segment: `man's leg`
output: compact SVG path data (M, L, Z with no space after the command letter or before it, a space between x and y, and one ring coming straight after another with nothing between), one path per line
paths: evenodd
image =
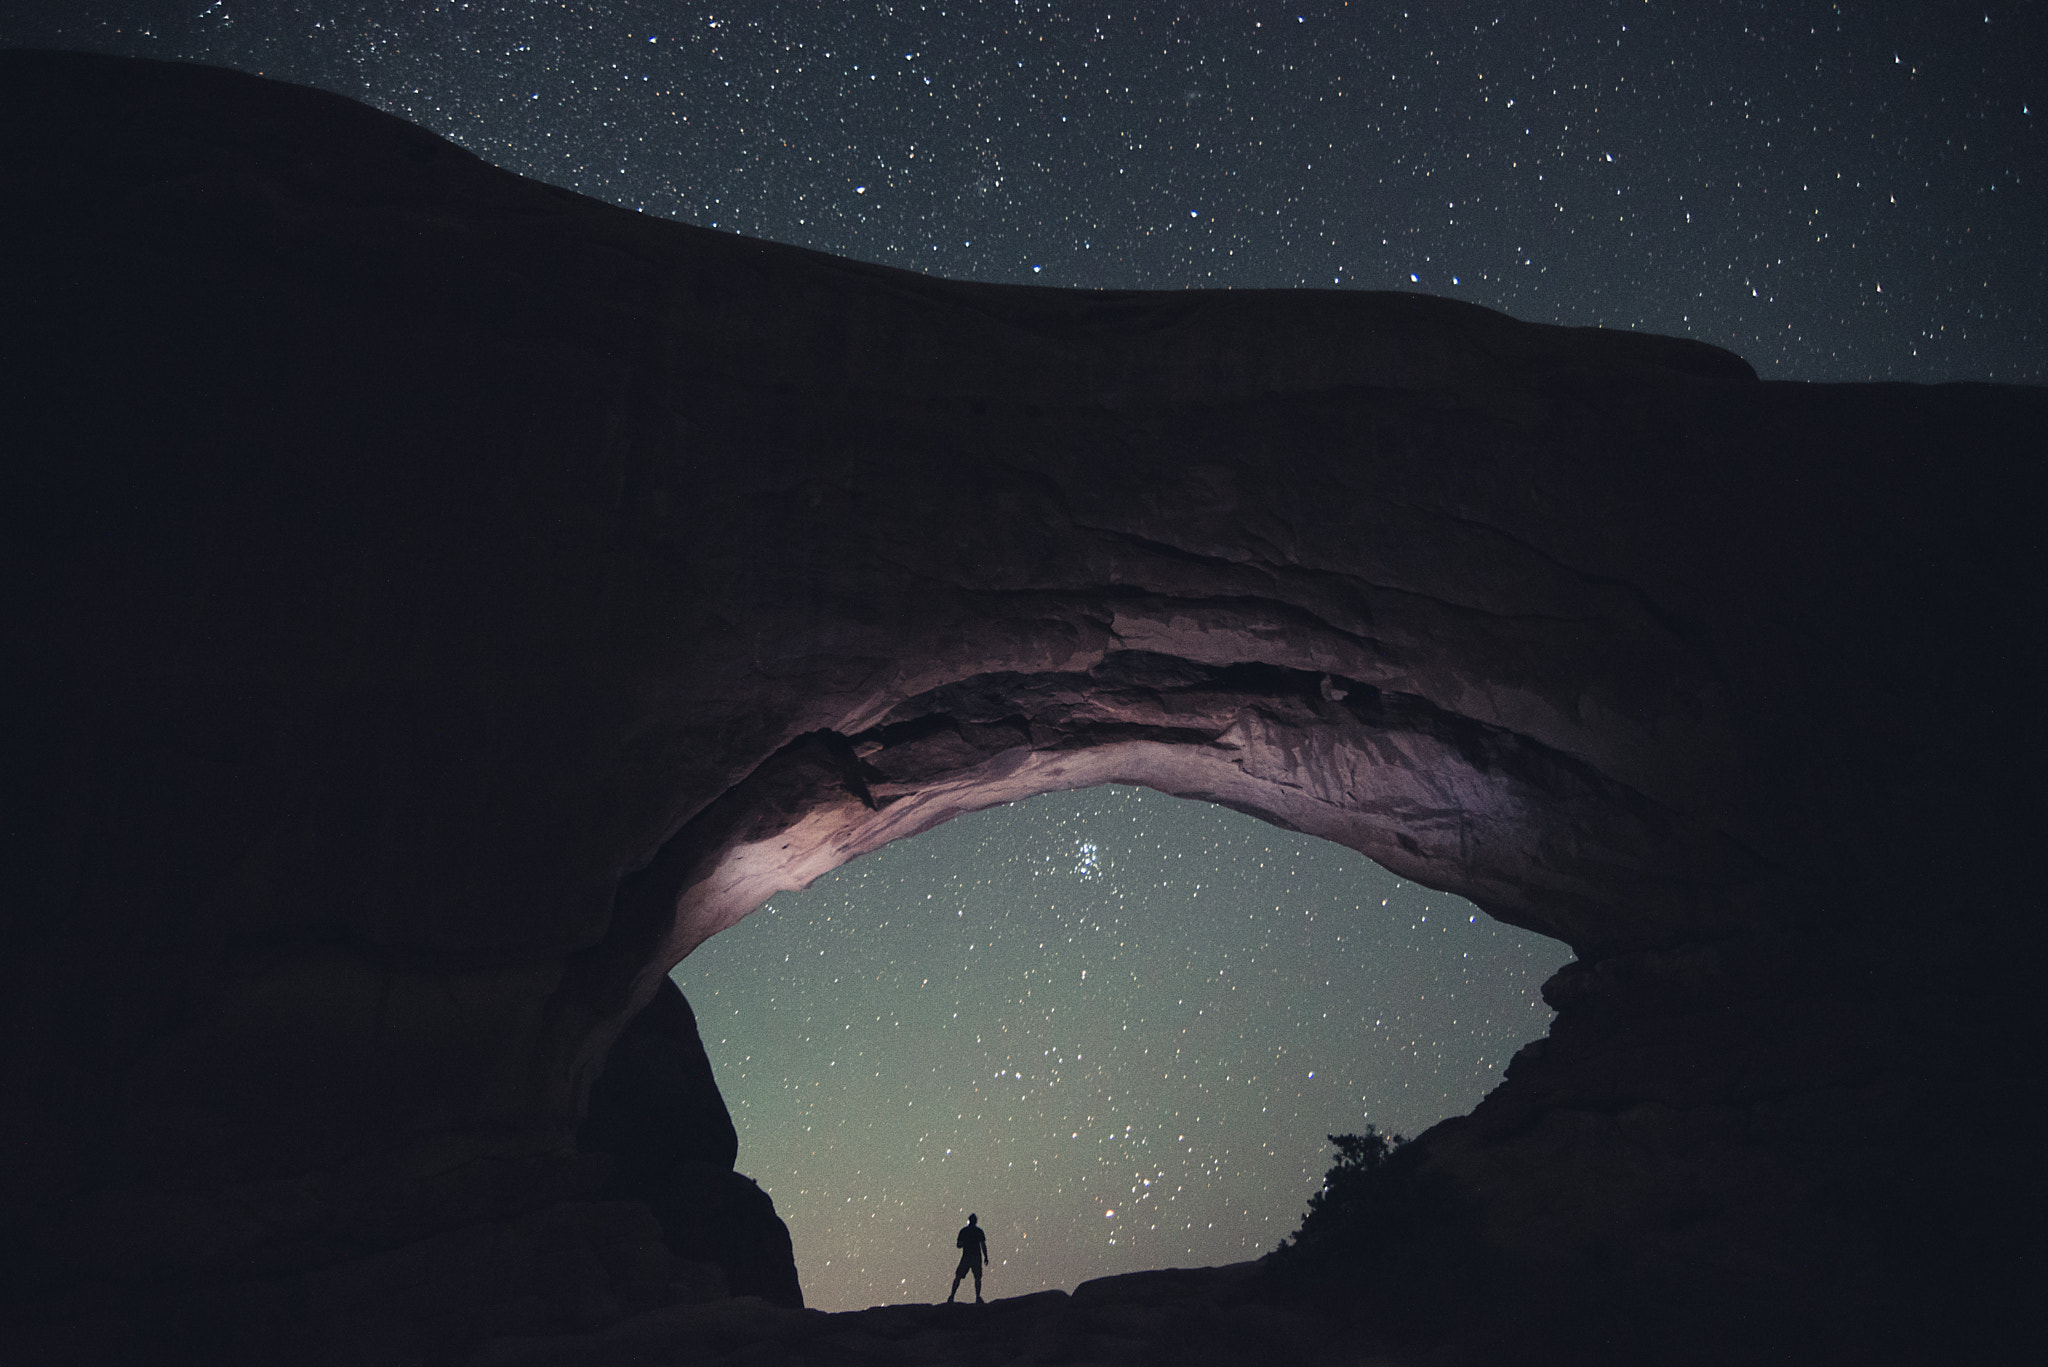
M972 1269L975 1283L975 1295L976 1303L983 1303L982 1292L982 1278L983 1268L977 1263Z
M963 1275L957 1271L953 1280L952 1287L947 1298L947 1303L951 1303L955 1300Z

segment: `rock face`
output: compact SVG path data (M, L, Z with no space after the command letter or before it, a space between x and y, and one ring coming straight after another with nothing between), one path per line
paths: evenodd
M613 1046L604 1069L593 1088L578 1140L580 1150L610 1155L616 1164L602 1195L647 1203L659 1220L667 1249L684 1262L714 1268L729 1294L758 1296L779 1306L802 1309L803 1301L789 1233L766 1194L751 1180L733 1171L739 1139L717 1086L688 1003L673 982L665 981Z
M1219 802L1344 844L1578 952L1547 989L1560 1017L1476 1113L1423 1135L1432 1172L1470 1203L1480 1279L1438 1330L1434 1361L1508 1341L1577 1361L1777 1348L1822 1358L1912 1357L1923 1310L1938 1305L1949 1351L2012 1289L1998 1234L2033 1218L2024 1090L2039 1026L2025 1008L2035 932L2043 393L2019 388L1766 385L1734 356L1682 340L1528 325L1451 300L1354 292L1101 294L946 283L636 216L499 172L421 131L336 97L201 68L0 53L0 119L7 131L4 584L5 1279L17 1338L56 1360L187 1354L406 1362L505 1336L570 1333L707 1293L686 1212L743 1202L708 1098L669 1097L704 1126L675 1154L578 1148L608 1055L679 958L776 891L972 808L1108 780ZM618 1058L681 1047L656 1017Z

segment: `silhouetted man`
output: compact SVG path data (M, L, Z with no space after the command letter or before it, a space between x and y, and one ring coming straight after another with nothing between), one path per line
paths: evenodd
M970 1213L967 1225L960 1230L956 1238L956 1244L962 1251L947 1301L952 1304L963 1279L971 1272L975 1283L975 1303L984 1303L981 1293L983 1271L987 1258L986 1234L978 1227L978 1216Z

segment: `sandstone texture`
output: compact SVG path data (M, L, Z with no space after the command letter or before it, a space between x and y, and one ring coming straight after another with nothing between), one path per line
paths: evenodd
M1575 949L1546 991L1561 1015L1478 1110L1417 1140L1472 1216L1464 1297L1386 1346L1417 1361L1541 1361L1914 1360L2004 1333L2039 1204L2028 1103L2036 1056L2043 460L2048 394L2022 387L1764 384L1734 355L1680 339L1531 325L1448 299L1349 292L1096 293L949 283L635 215L495 170L427 133L337 97L205 68L0 52L7 253L0 479L4 1008L5 1316L41 1361L411 1361L605 1351L603 1333L712 1335L725 1355L813 1322L744 1178L667 968L773 893L963 812L1049 790L1120 781L1216 802L1335 841ZM873 1311L874 1361L955 1320ZM1248 1325L1306 1314L1262 1290L1238 1314ZM1374 1301L1335 1313L1367 1352ZM1133 1312L1126 1337L1156 1345L1178 1332Z

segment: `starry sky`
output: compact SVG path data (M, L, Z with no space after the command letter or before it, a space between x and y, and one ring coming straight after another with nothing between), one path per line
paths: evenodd
M2048 165L2041 132L2048 89L2048 0L1969 5L1745 0L1551 0L1539 5L1231 0L832 0L828 3L680 3L675 0L262 0L12 0L0 9L0 41L210 61L336 90L423 124L502 166L643 211L950 277L1098 288L1283 287L1413 289L1463 298L1525 318L1686 334L1739 351L1768 379L2048 382Z
M2048 382L2048 166L2041 131L2048 73L2048 0L1955 5L1747 0L1547 0L1541 5L985 0L681 3L676 0L9 1L0 7L0 42L218 63L344 93L429 127L493 163L640 211L949 277L1079 288L1401 288L1459 297L1527 319L1685 334L1739 351L1768 379ZM945 1294L955 1228L975 1209L990 1233L993 1293L1011 1294L1133 1268L1251 1257L1291 1230L1328 1157L1322 1135L1372 1122L1408 1132L1469 1108L1549 1017L1535 989L1568 953L1336 848L1159 794L1100 788L975 815L852 864L715 939L679 967L742 1135L741 1166L768 1186L791 1226L810 1303L832 1309Z

